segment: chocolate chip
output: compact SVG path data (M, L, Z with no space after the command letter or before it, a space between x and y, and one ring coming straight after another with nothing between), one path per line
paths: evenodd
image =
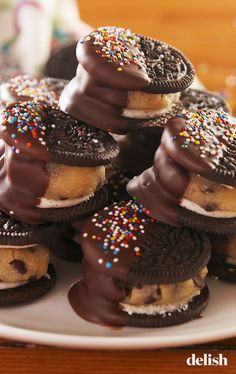
M203 185L201 188L201 191L205 193L214 193L215 192L215 188L212 186Z
M24 274L28 271L27 270L25 266L25 263L23 261L15 259L16 260L11 261L9 264L20 274Z
M161 295L161 291L159 287L157 285L157 288L150 293L144 300L144 304L151 304L158 300L159 298L160 300Z
M205 210L209 212L217 210L218 206L219 205L212 203L208 203L210 204L207 204L203 207Z

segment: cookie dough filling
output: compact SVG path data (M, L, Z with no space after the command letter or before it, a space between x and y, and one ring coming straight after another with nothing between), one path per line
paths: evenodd
M158 94L147 93L139 91L129 91L128 94L127 104L127 108L124 108L122 114L124 117L141 119L144 118L154 118L162 115L170 111L173 105L178 102L180 97L180 93Z
M14 247L9 248L8 246L0 248L0 289L13 288L41 278L47 274L50 256L49 251L45 246L41 245L35 246L28 246L28 248Z
M98 190L102 187L105 182L105 166L89 167L77 167L53 163L49 163L47 166L47 171L49 175L49 184L45 195L40 199L39 208L60 208L74 206L90 199L94 194Z
M236 217L236 190L234 187L217 183L195 174L191 174L190 181L180 205L185 208L199 214L210 217L221 218L229 218Z
M154 285L139 285L141 286L132 288L129 294L120 304L123 310L129 314L135 313L140 314L147 314L151 315L158 314L164 314L167 312L171 312L179 309L188 308L188 303L196 296L200 294L201 290L205 285L204 279L207 274L207 269L205 266L199 274L195 277L186 281L174 284Z

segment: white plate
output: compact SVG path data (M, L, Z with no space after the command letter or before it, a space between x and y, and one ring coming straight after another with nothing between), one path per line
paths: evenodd
M0 337L33 343L66 347L101 349L124 349L173 347L192 344L196 344L236 336L236 285L214 280L208 281L211 293L211 300L207 309L202 318L178 326L158 329L125 328L119 329L112 329L89 323L79 318L72 310L67 300L67 291L69 287L78 277L78 265L56 260L55 266L57 270L58 278L56 286L48 295L29 305L17 307L0 309Z

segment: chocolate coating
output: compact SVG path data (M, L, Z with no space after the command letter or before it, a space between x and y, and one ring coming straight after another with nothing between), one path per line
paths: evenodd
M129 324L129 315L121 311L119 304L125 297L125 290L129 284L168 284L183 281L189 279L199 272L208 262L210 255L210 243L208 237L204 234L198 233L188 229L179 229L159 223L149 218L135 202L129 202L125 204L114 204L93 217L84 227L82 244L84 255L82 270L82 279L72 287L69 293L69 300L74 310L82 317L96 323L119 326Z
M133 33L130 30L112 26L114 27L100 27L82 40L80 42L77 47L77 56L84 69L99 82L106 85L108 81L110 87L128 90L142 90L150 92L161 93L179 92L190 85L194 77L194 70L190 62L184 57L182 53L166 43L159 41Z
M60 209L42 209L37 208L41 197L45 195L49 182L49 176L47 172L47 162L53 161L59 163L78 166L90 166L105 165L118 155L118 145L110 135L76 120L57 109L33 102L23 102L25 103L12 104L5 108L2 114L0 133L2 138L0 142L0 181L1 185L0 208L7 213L26 223L39 223L54 220L68 221L88 214L88 208L100 208L104 206L106 200L99 198L69 209L64 208ZM92 209L93 213L97 209Z
M3 84L0 89L1 98L5 103L10 102L25 101L29 101L32 99L36 99L44 102L50 105L57 105L62 91L68 82L68 80L51 78L47 77L40 79L27 75L20 75Z
M236 133L236 119L223 112L217 112L213 110L203 109L205 110L193 112L183 111L180 116L169 121L168 125L163 134L162 141L163 146L171 158L184 168L190 171L201 175L211 180L227 185L236 186L235 172L236 168L236 159L235 161L236 149L235 137Z
M231 113L230 109L227 104L221 96L217 94L211 92L193 89L188 89L186 90L181 92L181 96L180 99L184 107L185 108L192 111L204 109L205 108L219 110L224 111L228 113Z

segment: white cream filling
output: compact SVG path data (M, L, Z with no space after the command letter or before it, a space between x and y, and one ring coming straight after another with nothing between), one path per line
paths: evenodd
M217 218L229 218L236 217L236 212L232 211L219 211L221 210L210 211L210 212L201 207L197 204L187 199L183 199L179 205L185 208L198 214L210 217Z
M94 194L93 192L92 194L85 196L81 198L70 199L62 200L56 200L44 198L42 197L40 202L41 203L36 206L39 208L61 208L75 206L85 201L88 201Z
M139 109L123 108L122 113L123 117L139 119L152 118L158 117L165 114L171 109L173 104L179 101L180 93L171 93L169 94L149 94L151 98L152 97L161 97L163 102L165 103L165 107L163 109L163 107L158 109L158 103L160 106L161 102L157 102L157 108L155 109ZM140 92L140 95L144 94L146 99L148 97L148 93Z
M15 288L21 286L25 285L26 284L30 282L28 281L23 281L21 282L0 282L0 290ZM45 277L50 280L51 278L50 274L46 273L43 277ZM40 279L42 278L37 279L36 281Z
M147 110L141 109L143 110L131 109L123 109L122 114L123 117L139 119L152 118L158 117L167 113L170 109L169 106L168 108L164 108L155 110L151 110L145 109Z
M200 294L200 289L193 294L191 298L191 299L185 301L179 304L173 305L174 304L157 305L153 304L145 305L132 305L124 303L120 303L122 310L126 312L131 315L132 314L134 314L156 315L157 314L165 316L168 312L169 313L176 311L180 311L179 312L187 310L189 302L196 296Z
M7 248L18 249L22 248L22 249L34 247L39 245L37 244L31 244L29 245L21 245L23 246L19 245L0 245L0 248Z
M15 288L26 284L27 282L28 284L28 281L25 281L21 282L12 282L10 283L0 282L0 290Z

